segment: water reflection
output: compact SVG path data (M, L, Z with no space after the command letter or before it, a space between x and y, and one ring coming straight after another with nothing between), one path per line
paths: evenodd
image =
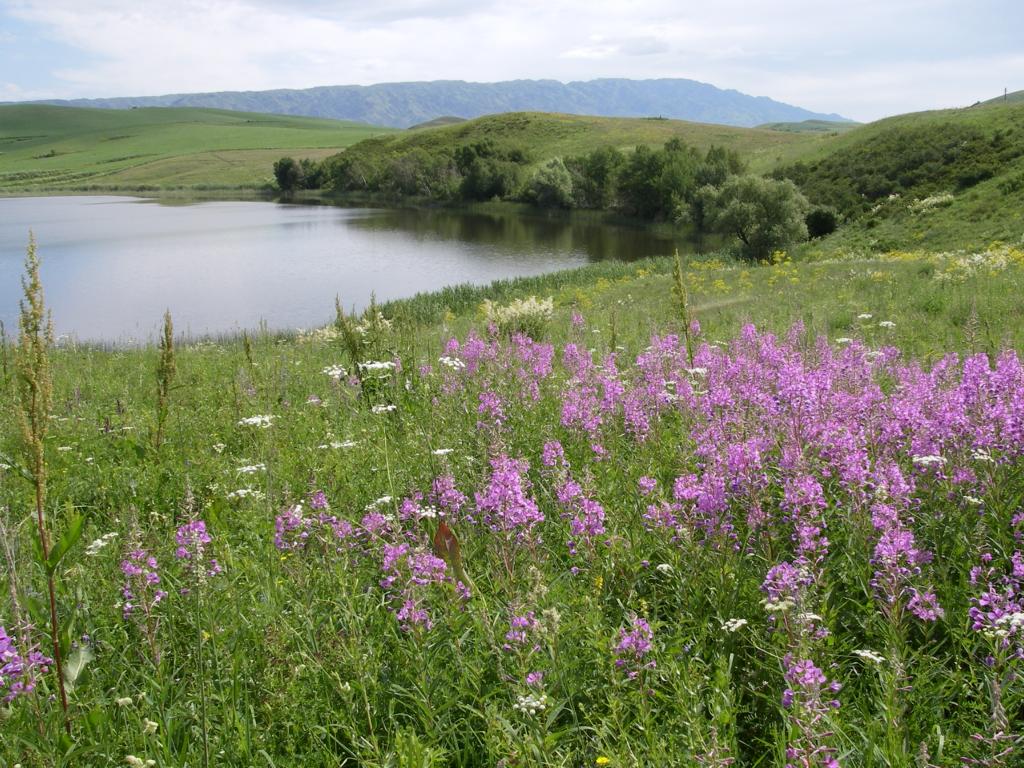
M16 328L22 266L29 228L35 232L43 265L44 286L58 332L72 334L83 340L124 341L154 339L164 308L171 308L177 329L196 335L237 331L264 323L273 328L309 327L329 319L336 294L349 306L362 307L374 292L381 301L457 283L484 283L500 278L537 274L598 260L666 254L686 244L644 229L605 225L588 218L427 210L354 209L329 206L223 201L165 205L130 197L49 197L0 199L0 317L11 334Z

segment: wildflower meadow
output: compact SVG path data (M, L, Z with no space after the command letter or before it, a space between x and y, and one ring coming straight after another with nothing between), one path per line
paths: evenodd
M463 288L348 313L316 331L194 341L175 337L170 312L156 346L108 349L53 339L33 252L28 259L21 329L3 338L0 425L0 583L0 764L14 766L573 766L1012 766L1024 764L1024 331L1020 320L1024 256L998 244L981 254L892 254L748 267L713 261L620 263L478 289Z

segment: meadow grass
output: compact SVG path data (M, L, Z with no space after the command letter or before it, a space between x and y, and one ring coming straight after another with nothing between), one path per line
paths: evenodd
M1013 351L1024 349L1018 302L1024 283L1024 253L1005 247L969 257L913 253L748 267L709 258L682 264L697 350L687 356L671 259L615 263L481 287L458 287L372 308L363 316L298 335L264 333L138 349L103 349L69 343L49 349L54 401L45 445L49 512L57 539L80 512L86 531L56 572L61 644L66 659L71 733L65 735L54 674L36 669L35 689L3 705L0 762L11 765L519 766L754 765L806 764L851 766L1017 764L1021 691L1012 583L1022 494L1024 382ZM32 545L33 488L17 435L14 371L5 367L0 382L0 498L6 554L0 615L13 654L48 648L45 577ZM536 340L487 331L482 303L552 298L529 318ZM1005 611L997 616L977 601L987 586Z
M320 159L370 136L391 131L352 122L196 108L155 108L124 110L93 109L39 105L0 105L0 192L25 192L50 189L169 187L208 185L257 187L273 182L272 163L284 154Z

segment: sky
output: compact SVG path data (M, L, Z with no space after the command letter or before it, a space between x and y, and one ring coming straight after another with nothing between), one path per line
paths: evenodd
M483 82L517 79L587 80L601 77L688 78L862 121L905 112L969 104L1024 87L1024 0L699 0L526 0L334 0L0 0L0 101L123 96L449 79Z

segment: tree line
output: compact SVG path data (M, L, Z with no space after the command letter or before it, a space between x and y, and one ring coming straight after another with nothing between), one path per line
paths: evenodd
M749 176L737 152L715 145L703 152L674 138L658 149L643 145L628 153L613 147L602 147L580 155L552 158L535 167L525 148L501 146L489 138L454 148L431 152L419 147L397 155L380 156L350 150L320 162L283 158L274 165L275 178L282 191L322 188L341 193L364 192L397 198L416 197L445 202L472 202L496 200L526 202L545 208L605 210L644 220L687 224L698 238L716 232L735 237L739 256L751 260L765 260L776 250L835 226L834 218L821 224L822 211L814 211L792 181Z

